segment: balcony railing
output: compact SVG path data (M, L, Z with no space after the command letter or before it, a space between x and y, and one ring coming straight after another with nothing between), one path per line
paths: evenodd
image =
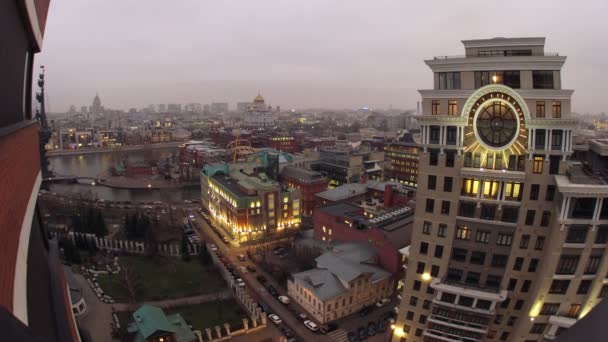
M454 55L434 56L433 59L436 60L442 60L457 59L466 58L489 57L525 57L536 56L551 57L555 57L559 56L559 53L545 52L547 53L533 53L525 55L507 55L503 54L489 55Z

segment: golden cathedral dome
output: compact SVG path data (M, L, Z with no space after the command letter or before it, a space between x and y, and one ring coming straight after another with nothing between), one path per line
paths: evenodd
M265 101L263 97L258 93L259 94L255 97L254 102L257 103L264 103Z

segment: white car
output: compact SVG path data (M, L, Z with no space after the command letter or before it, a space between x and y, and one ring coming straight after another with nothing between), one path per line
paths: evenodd
M286 304L284 305L290 304L290 299L286 296L279 296L278 299L281 303Z
M269 314L268 317L274 324L278 325L282 323L282 321L278 315L274 314Z
M236 285L241 287L245 287L246 286L243 280L244 279L238 278L235 281Z
M310 330L314 332L318 331L319 328L318 325L313 322L309 320L305 320L307 321L304 321L304 325Z
M386 298L384 298L382 299L376 303L377 308L378 307L382 307L389 303L390 301L390 299Z
M210 249L215 252L219 250L218 249L214 244L210 244Z

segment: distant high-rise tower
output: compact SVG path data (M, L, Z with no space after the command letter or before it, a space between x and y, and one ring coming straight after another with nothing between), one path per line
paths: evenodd
M90 111L91 114L98 115L103 113L104 109L101 103L101 101L99 96L96 92L96 95L93 101Z

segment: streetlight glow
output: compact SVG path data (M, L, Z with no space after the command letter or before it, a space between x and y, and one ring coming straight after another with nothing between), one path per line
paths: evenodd
M430 274L425 272L426 273L423 273L421 277L423 281L427 282L431 280L431 278L432 278Z

